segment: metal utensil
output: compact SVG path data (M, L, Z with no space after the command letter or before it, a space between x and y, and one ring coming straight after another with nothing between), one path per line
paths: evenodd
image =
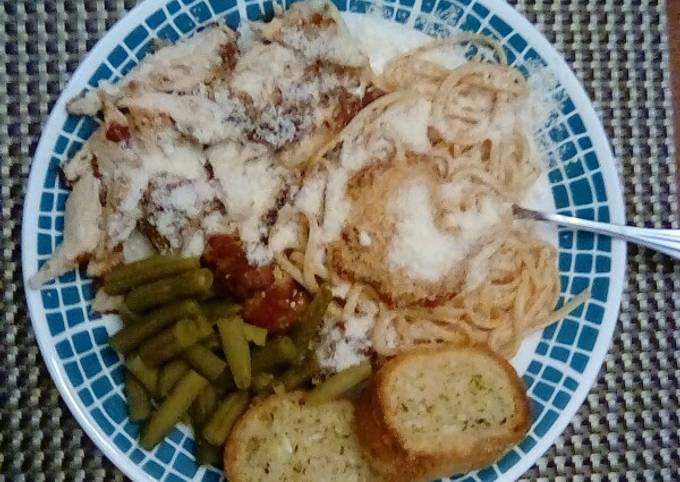
M610 236L650 248L680 260L680 229L663 229L645 228L592 221L563 215L530 210L513 204L513 213L516 217L550 222L573 228Z

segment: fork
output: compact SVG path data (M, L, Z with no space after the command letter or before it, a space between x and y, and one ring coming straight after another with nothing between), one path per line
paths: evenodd
M515 217L549 222L573 228L610 236L650 248L680 260L680 229L667 229L645 228L592 221L563 215L532 210L513 204L513 213Z

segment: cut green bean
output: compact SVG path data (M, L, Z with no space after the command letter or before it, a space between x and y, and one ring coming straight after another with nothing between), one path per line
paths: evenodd
M203 427L215 411L217 407L217 395L213 386L207 385L201 392L191 405L189 412L194 429L194 433L196 441L196 458L200 464L208 464L217 465L222 462L222 451L221 447L216 447L205 441L201 433Z
M203 438L209 443L215 446L219 446L223 445L237 419L247 408L250 397L248 391L240 391L231 395L219 405L217 409L207 422L202 431Z
M311 341L317 333L321 324L324 315L332 299L332 294L328 286L322 285L310 303L302 314L299 321L295 325L292 331L291 336L298 350L300 362L309 349L309 345Z
M288 336L282 335L271 339L266 343L264 347L260 347L253 350L251 362L253 372L269 371L281 365L294 362L297 358L298 353L294 342Z
M258 346L264 346L266 342L266 338L268 333L266 329L253 325L244 322L243 327L244 334L247 340Z
M227 369L227 363L203 345L199 344L194 344L185 350L182 355L183 359L199 373L210 380L213 381L219 378L222 373Z
M143 385L149 393L155 397L159 396L158 387L159 371L158 369L147 366L139 355L140 354L134 354L126 359L125 364L127 368Z
M213 331L214 332L200 342L202 345L213 353L217 352L221 352L221 341L218 333Z
M294 366L285 371L278 379L277 382L283 385L286 391L291 391L302 387L311 381L313 377L319 373L319 365L315 355L309 352L308 354L299 366Z
M197 429L197 434L200 434L201 429L214 412L217 406L217 393L215 389L212 385L207 385L201 392L193 402L189 410L189 412L193 426Z
M369 378L372 372L371 361L364 361L357 365L352 366L341 371L333 375L313 389L306 397L306 402L312 405L316 405L337 399L342 395Z
M187 411L194 400L199 394L208 384L208 380L201 376L193 370L189 370L177 383L168 396L153 415L143 430L140 442L143 448L149 450L159 443L160 441L167 433L182 417Z
M233 316L228 318L218 319L217 324L221 339L223 350L231 373L237 387L242 390L248 388L251 382L251 357L248 342L245 337L243 330L243 320L238 316Z
M197 294L196 299L202 302L207 301L215 300L218 296L218 294L214 286L211 286L211 287L204 291L204 292Z
M161 397L167 396L181 377L184 376L189 369L189 367L185 361L181 359L177 359L169 362L165 365L163 367L160 371L158 383L158 390Z
M147 365L152 367L156 367L177 356L192 345L209 334L212 329L208 323L202 318L195 319L183 319L178 321L172 327L168 328L145 342L139 347L139 354Z
M121 302L117 308L117 312L126 326L137 322L141 320L142 316L131 311L124 302Z
M213 280L213 275L209 269L203 268L184 272L173 277L165 278L146 284L136 287L126 295L125 302L130 309L134 312L143 312L152 308L169 303L176 300L188 298L203 293L211 287Z
M149 394L140 381L128 370L126 372L125 389L128 405L128 411L130 420L134 422L139 422L145 420L150 416L151 410L151 404Z
M187 425L191 425L191 420L189 416L188 412L186 412L182 414L179 419L179 422L184 424Z
M217 379L212 382L212 384L215 388L219 396L221 397L230 392L236 389L236 386L232 375L228 367Z
M146 284L160 279L178 274L190 270L200 268L200 257L182 257L176 256L156 255L139 261L115 267L113 270L104 276L104 283L103 287L106 293L110 295L117 295L122 294L140 285Z
M262 372L254 374L252 382L252 387L256 394L261 394L267 392L271 387L274 381L274 377L271 373Z
M220 301L213 300L209 301L200 302L200 307L205 317L210 321L214 323L217 319L233 316L241 313L242 307L238 304L225 301Z
M124 354L129 353L140 345L147 339L151 337L180 319L185 318L197 318L203 315L198 305L194 300L186 300L172 303L150 312L137 321L124 327L112 337L110 342L114 349Z
M223 448L215 446L209 443L201 437L198 437L196 452L196 457L199 464L206 465L211 465L218 466L222 464L223 460Z

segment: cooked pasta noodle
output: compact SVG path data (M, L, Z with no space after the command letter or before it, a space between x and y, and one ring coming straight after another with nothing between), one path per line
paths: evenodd
M517 120L514 110L515 101L526 99L528 87L524 78L516 69L508 66L503 47L481 35L468 35L449 40L438 40L391 60L380 75L373 75L373 83L387 92L358 113L345 128L310 158L306 168L333 164L337 150L350 140L364 139L366 143L385 138L390 146L387 165L420 162L431 163L440 181L465 187L463 199L441 207L444 219L456 219L493 197L507 203L518 200L541 172L531 135ZM387 301L371 283L355 279L333 314L350 319L364 302L374 303L379 307L371 333L372 348L379 354L389 356L415 345L442 341L462 344L483 343L507 357L513 356L523 338L559 318L575 303L582 303L586 295L580 295L559 310L553 311L560 291L555 248L539 238L526 223L512 220L509 215L493 238L484 240L478 253L465 259L467 281L460 281L444 296L431 303ZM304 215L307 233L301 249L275 254L278 265L313 294L324 280L347 279L328 263L326 242L321 232L324 219ZM381 131L381 116L393 106L426 98L432 104L430 137L431 146L423 161L414 160L414 155L400 138ZM468 43L492 49L493 55L477 55L474 60L450 69L424 57L429 53L457 43ZM482 279L474 279L475 265L485 274Z

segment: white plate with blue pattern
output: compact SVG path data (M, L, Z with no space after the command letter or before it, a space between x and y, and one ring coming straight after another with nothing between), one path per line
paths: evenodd
M72 413L101 450L134 481L219 481L223 476L216 468L196 466L191 431L178 427L152 451L144 451L137 443L139 426L128 420L122 385L122 369L119 356L108 346L108 337L118 326L118 319L93 313L89 307L94 294L93 282L82 272L71 272L37 290L27 289L26 296L33 325L46 365ZM625 243L602 236L560 230L558 238L562 301L588 288L593 297L583 306L534 337L533 342L523 344L519 366L532 402L534 422L526 438L493 466L451 479L469 482L517 479L548 449L579 408L596 377L610 345L622 295L626 253ZM23 215L22 258L25 282L61 241L64 224L63 212L68 192L59 175L59 164L74 153L98 126L94 119L67 115L64 104L83 90L92 88L104 79L115 80L133 68L152 47L155 37L172 41L191 35L196 29L221 17L233 28L243 19L256 20L273 14L271 0L146 0L137 6L105 35L83 62L60 97L44 129L33 161ZM621 190L608 141L587 96L561 57L535 28L502 0L387 0L380 5L391 20L420 29L444 12L447 25L495 37L503 44L511 64L542 63L556 74L564 93L556 121L546 133L552 141L554 162L548 173L555 208L558 212L601 221L625 222ZM335 0L340 11L366 13L372 2L352 0Z

